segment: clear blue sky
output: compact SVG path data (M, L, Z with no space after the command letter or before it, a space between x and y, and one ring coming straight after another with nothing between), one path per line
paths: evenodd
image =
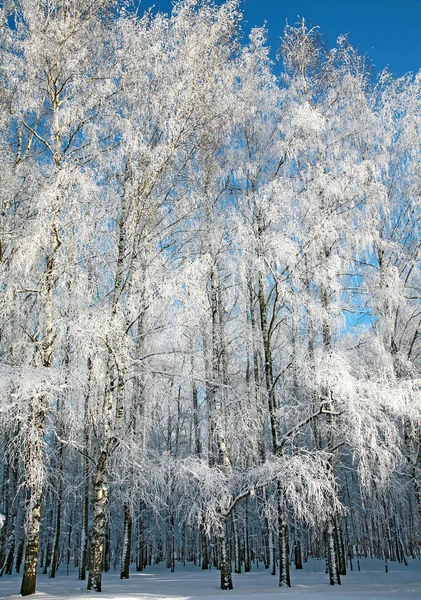
M387 66L398 77L408 71L418 71L421 67L421 0L332 0L243 0L242 5L245 19L248 23L243 27L246 32L253 26L261 26L266 19L269 36L269 41L274 53L287 18L290 24L296 23L298 15L305 18L313 25L319 25L332 47L339 34L350 34L350 39L353 45L359 48L360 52L369 56L377 72ZM147 8L152 5L164 12L171 12L172 0L142 0L141 7ZM218 4L223 0L216 0Z

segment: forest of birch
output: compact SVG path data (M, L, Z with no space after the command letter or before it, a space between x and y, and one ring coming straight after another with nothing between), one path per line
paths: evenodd
M232 572L249 571L254 564L271 570L280 586L294 585L294 573L310 556L326 559L328 581L334 585L365 556L401 562L421 554L421 76L377 73L344 36L327 42L320 30L303 19L286 26L278 42L276 63L272 61L265 27L245 32L239 1L180 0L169 15L113 0L3 0L0 11L0 576L22 573L22 596L35 593L37 576L75 567L89 589L101 591L103 571L119 568L122 579L164 560L170 571L187 562L220 568L221 589L232 589Z

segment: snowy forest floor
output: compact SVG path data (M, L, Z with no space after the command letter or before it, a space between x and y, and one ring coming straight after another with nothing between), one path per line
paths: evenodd
M361 559L361 572L355 570L344 577L342 586L329 587L328 578L324 571L324 561L309 559L302 572L292 570L293 586L290 590L280 589L277 585L277 578L272 576L263 568L255 569L249 573L233 576L234 590L227 592L219 590L219 573L215 568L205 572L191 564L184 566L178 562L173 574L162 564L149 567L142 573L132 572L129 580L121 581L119 577L119 571L111 571L103 575L103 591L99 596L105 600L210 600L225 600L234 596L236 599L280 597L287 599L305 597L313 600L354 600L358 599L385 600L391 598L402 600L421 599L421 560L409 560L409 566L396 563L389 563L389 573L384 573L384 563L378 560ZM45 600L83 600L98 595L94 592L87 592L85 584L77 580L77 570L72 568L67 576L62 566L55 580L49 579L47 575L39 574L36 597ZM19 595L20 583L20 575L0 577L0 598L12 598Z

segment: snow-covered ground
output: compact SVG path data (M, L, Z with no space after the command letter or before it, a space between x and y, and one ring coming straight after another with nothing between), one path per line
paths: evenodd
M277 579L261 568L255 569L250 573L234 576L234 590L227 592L219 590L219 572L215 569L204 572L190 564L184 566L177 564L175 572L171 574L162 564L150 567L142 573L132 572L129 580L121 581L118 572L114 571L103 575L103 591L99 596L107 600L224 600L234 597L238 600L252 598L278 598L292 599L301 597L313 600L354 600L358 599L381 600L392 598L399 600L421 599L421 560L410 560L408 567L395 563L389 563L389 573L384 573L384 564L380 561L368 559L361 559L361 571L350 572L344 577L342 586L330 586L324 571L324 561L310 559L300 573L292 570L293 586L290 590L281 589L277 585ZM84 584L77 580L77 572L73 568L67 577L61 568L56 579L52 580L45 576L39 575L37 597L43 600L90 600L97 594L93 592L88 593ZM0 598L12 598L19 594L20 576L0 577Z

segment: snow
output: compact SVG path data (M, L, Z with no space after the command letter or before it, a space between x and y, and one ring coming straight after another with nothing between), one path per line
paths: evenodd
M121 581L118 570L103 575L103 591L99 596L105 600L225 600L234 596L236 600L252 598L256 599L281 597L287 599L307 598L313 600L354 600L358 599L377 600L395 599L400 600L421 599L421 560L409 560L408 566L396 563L389 563L389 573L384 573L384 562L372 559L361 559L361 572L355 570L342 577L342 586L330 586L324 567L324 561L309 559L301 572L292 570L293 587L288 590L277 585L278 580L263 568L255 569L251 572L233 576L234 590L225 592L219 591L219 571L212 569L205 572L191 564L184 566L177 562L175 572L171 574L164 564L155 565L140 573L132 572L129 580ZM61 565L56 580L51 580L45 575L38 575L38 591L34 597L44 600L90 600L98 593L86 591L86 584L77 580L77 569L71 569L69 575L65 576L65 569ZM20 587L20 576L14 575L9 577L3 576L0 580L0 598L10 599L18 596Z

